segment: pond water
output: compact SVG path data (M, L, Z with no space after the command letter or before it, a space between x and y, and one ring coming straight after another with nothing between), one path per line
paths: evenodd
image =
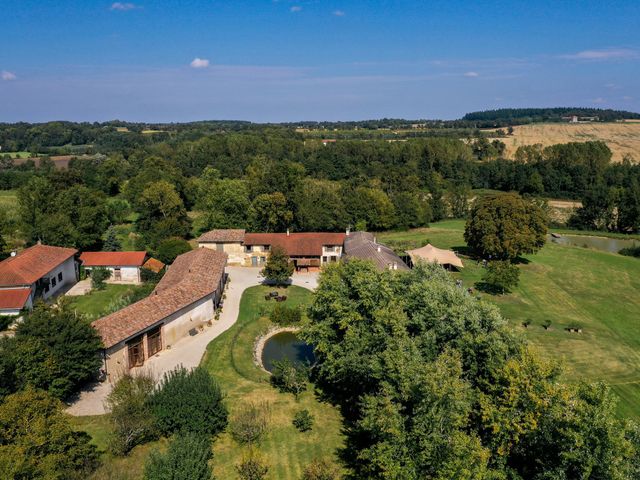
M300 340L294 332L282 332L274 335L267 340L263 348L261 361L265 369L271 373L274 361L280 361L287 357L292 363L305 364L313 364L315 359L312 346Z
M581 235L564 235L564 234L557 238L550 235L548 237L551 242L563 245L590 248L614 253L618 253L621 249L636 246L640 246L640 241L628 239Z

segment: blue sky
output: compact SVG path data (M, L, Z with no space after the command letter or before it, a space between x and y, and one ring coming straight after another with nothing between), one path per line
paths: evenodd
M455 119L470 111L490 108L544 106L589 106L640 111L640 1L572 0L403 1L377 0L230 0L226 1L166 0L101 1L57 0L0 0L0 121L88 120L181 121L212 119L240 119L256 121L344 120L390 117Z

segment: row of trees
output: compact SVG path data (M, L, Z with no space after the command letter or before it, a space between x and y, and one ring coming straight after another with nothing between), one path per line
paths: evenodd
M380 272L367 262L354 261L325 268L302 337L315 346L316 364L313 370L314 380L324 393L341 407L344 416L346 440L342 457L356 478L381 479L567 479L574 478L631 479L640 476L640 429L616 418L614 396L603 384L563 383L559 366L542 358L508 327L495 306L478 300L456 287L443 269L434 265L421 265L407 273Z

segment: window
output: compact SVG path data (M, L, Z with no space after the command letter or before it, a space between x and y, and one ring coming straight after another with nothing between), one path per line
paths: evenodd
M336 262L338 261L338 257L336 256L331 256L329 258L331 263L332 262Z
M63 277L63 273L61 271L58 275L58 281L62 281Z
M328 258L327 256L323 256L322 258L322 262L324 263L328 262Z
M336 252L336 247L334 246L325 246L325 251L328 253L332 253Z
M57 282L55 277L54 276L51 280L51 286L54 287L55 287Z
M270 245L264 245L263 247L263 251L268 252L270 251L271 247Z
M45 294L49 292L49 285L45 285L44 290L44 292Z
M266 257L262 256L260 258L260 262L263 263L267 262L266 261Z
M223 252L224 250L224 244L222 243L217 243L216 246L216 250L220 252Z
M248 253L252 252L252 246L250 245L246 245L245 248L245 252Z
M144 357L143 340L142 336L140 336L128 343L128 352L129 368L141 366L144 364Z

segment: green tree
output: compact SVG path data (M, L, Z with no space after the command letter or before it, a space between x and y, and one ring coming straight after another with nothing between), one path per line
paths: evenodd
M261 273L267 281L272 282L277 285L285 285L289 280L294 271L295 268L289 257L281 246L273 246L269 255L266 263Z
M304 409L297 412L294 416L292 423L300 432L305 432L311 430L314 422L314 418L308 410Z
M198 182L198 192L196 206L203 214L197 219L199 231L207 231L212 229L249 228L250 224L249 211L250 203L248 186L246 180L220 178L219 172L211 167L206 167Z
M42 303L36 304L33 310L17 327L15 339L16 345L15 364L20 366L20 374L18 380L34 387L46 390L57 397L64 398L76 391L86 382L94 378L102 364L98 353L101 347L101 341L97 333L85 320L74 313L66 302L62 302L55 306L48 306Z
M255 453L252 452L235 467L241 480L263 480L266 476L269 470L268 465Z
M272 385L282 392L288 393L292 393L297 399L302 392L306 390L309 376L308 370L304 365L294 364L286 357L279 361L274 361L270 379Z
M452 216L455 218L467 218L469 207L469 198L471 194L471 190L469 186L465 184L454 184L449 189L447 193L447 198Z
M156 255L159 260L166 264L171 264L177 256L192 250L191 245L185 240L181 238L170 238L161 241L156 250Z
M166 453L162 453L157 450L152 451L145 465L144 474L144 480L212 480L212 472L209 462L213 457L211 442L208 437L191 433L176 435L170 442Z
M90 443L91 439L85 432L74 431L64 410L61 402L44 392L29 388L9 396L0 405L0 477L8 479L29 479L33 478L81 480L86 478L99 465L99 457L96 447Z
M261 194L257 196L251 204L249 212L252 222L253 228L258 231L271 232L283 231L290 225L293 219L293 213L289 208L287 200L281 192L277 192L270 194Z
M536 204L521 198L518 194L504 194L490 195L479 199L474 203L465 227L464 237L469 247L479 255L496 259L505 260L514 259L521 255L534 253L540 249L546 241L547 221L544 211Z
M401 229L415 228L428 226L431 216L431 211L428 199L425 193L421 192L417 192L403 191L392 196L395 210L395 226Z
M107 230L104 241L103 250L109 252L116 252L121 250L122 246L117 236L116 228L112 225L110 225Z
M105 282L111 277L111 271L106 268L102 267L94 267L91 271L91 283L92 289L97 290L103 290L107 287Z
M183 202L173 186L165 180L149 184L137 198L136 209L139 215L136 225L138 232L143 236L145 243L153 249L157 247L162 240L172 237L184 237L189 234L190 224Z
M157 438L158 432L149 403L150 396L153 392L155 384L154 378L149 373L141 373L134 376L128 373L120 377L107 397L105 403L110 413L109 420L112 426L109 448L110 452L115 455L125 455L135 446Z
M511 291L511 289L518 285L520 272L519 268L515 265L508 261L502 261L496 260L489 263L483 276L483 280L490 288L503 294Z
M243 445L249 444L253 444L259 441L267 430L268 424L267 416L269 409L269 405L264 403L260 404L250 402L236 410L229 423L229 430L234 440Z
M168 435L178 432L190 432L210 436L219 434L227 425L228 412L223 400L224 396L217 381L202 366L189 371L182 366L165 374L155 391L150 400L151 407L159 428L163 434Z
M301 231L333 231L345 229L347 223L346 212L340 194L340 186L336 182L306 178L296 188L294 197L295 201L295 224Z
M338 468L331 462L325 459L316 459L305 466L302 476L302 480L337 480L341 477Z

